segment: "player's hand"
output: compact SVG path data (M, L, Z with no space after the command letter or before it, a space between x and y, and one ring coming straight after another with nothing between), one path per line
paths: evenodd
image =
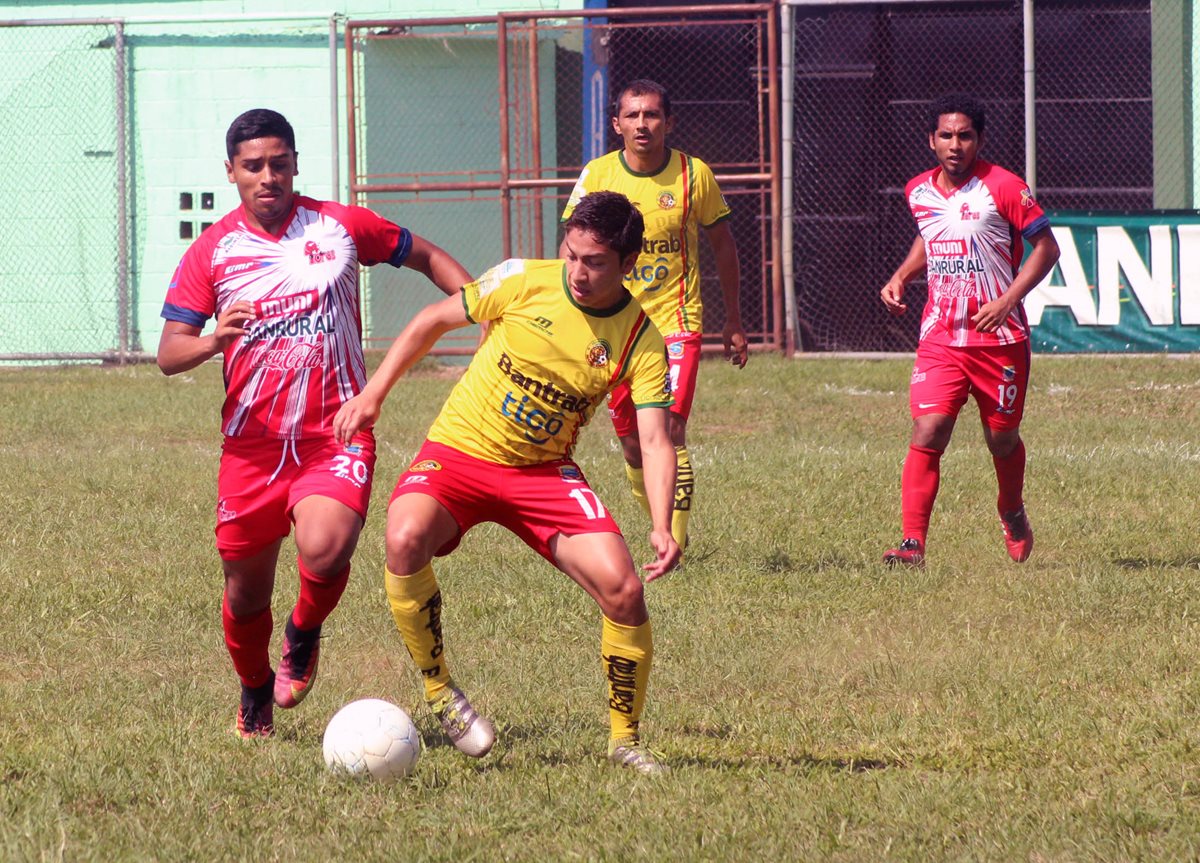
M893 278L886 283L881 290L881 298L888 311L893 315L903 315L907 310L907 305L902 302L905 285L899 279Z
M977 331L983 333L989 333L993 332L1006 321L1014 309L1015 303L1002 294L1000 297L985 304L971 317L971 322Z
M252 303L243 300L234 303L219 313L216 320L216 325L213 335L218 352L222 352L247 333L249 323L255 319L255 311Z
M335 440L345 445L350 444L355 434L361 430L373 426L379 417L381 404L365 391L342 404L334 418L332 426Z
M742 327L738 324L727 322L723 329L724 354L726 359L739 368L744 368L748 359L748 343Z
M656 531L651 531L650 538L651 544L655 551L656 559L642 567L646 574L644 582L648 583L667 573L678 565L682 555L682 551L672 536L669 531Z

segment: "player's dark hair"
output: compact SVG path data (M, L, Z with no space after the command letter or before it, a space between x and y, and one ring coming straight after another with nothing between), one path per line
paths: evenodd
M931 135L936 132L939 124L940 117L947 114L962 114L970 119L976 133L982 136L985 126L985 113L983 105L977 98L970 94L964 93L950 93L939 97L930 103L927 115L928 131Z
M267 137L276 137L281 139L296 153L294 129L286 118L274 110L260 108L247 111L238 116L231 124L226 135L227 158L232 161L239 145L244 141Z
M634 96L658 95L665 120L671 116L670 99L664 86L650 79L635 79L627 84L618 94L612 105L612 117L619 117L622 99L627 95Z
M642 215L624 195L609 191L595 191L583 196L564 225L565 230L578 229L588 231L598 240L617 252L621 259L642 249L644 222Z

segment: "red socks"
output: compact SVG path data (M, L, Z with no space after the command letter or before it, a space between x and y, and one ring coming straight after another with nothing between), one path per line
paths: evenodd
M222 618L226 644L237 674L245 685L252 688L263 685L270 677L269 647L273 625L271 610L269 606L257 613L243 617L235 617L229 607L227 597L223 595L222 608Z
M940 460L942 453L938 450L910 445L902 473L902 538L915 538L925 545L930 519L940 480Z
M1023 441L1019 441L1013 451L1004 458L992 457L999 486L998 503L998 510L1002 513L1014 512L1023 505L1023 489L1026 461L1026 453Z
M309 571L298 557L300 580L299 598L292 614L292 620L296 628L303 631L320 627L339 602L347 584L350 571L349 565L340 573L331 578L322 578Z

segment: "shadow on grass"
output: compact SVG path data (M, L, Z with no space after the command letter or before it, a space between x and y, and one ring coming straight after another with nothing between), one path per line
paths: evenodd
M750 754L743 757L730 758L726 757L675 755L669 757L670 764L674 767L692 766L697 768L718 770L741 769L768 766L782 769L797 768L811 771L865 773L879 770L908 768L907 764L899 759L842 757L819 757L809 754L788 754L756 755Z
M1112 558L1112 564L1123 569L1136 570L1165 569L1195 569L1200 568L1200 556L1190 556L1166 559L1150 557L1132 558Z

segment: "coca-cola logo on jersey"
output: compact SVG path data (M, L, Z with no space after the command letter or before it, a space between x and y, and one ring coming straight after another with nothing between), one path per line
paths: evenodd
M254 300L255 315L259 319L278 316L304 314L312 311L318 307L319 301L319 295L317 290L308 290L300 293Z
M267 349L260 352L253 364L257 368L266 368L287 371L300 369L323 368L323 343L298 343L286 347Z

